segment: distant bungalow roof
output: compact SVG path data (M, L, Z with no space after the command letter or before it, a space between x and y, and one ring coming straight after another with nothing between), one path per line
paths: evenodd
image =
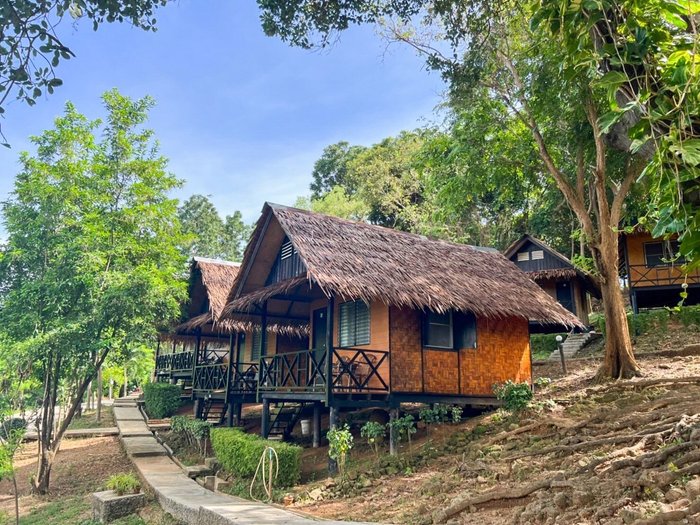
M600 287L595 278L589 273L579 268L568 258L553 248L543 241L529 234L524 234L510 245L504 252L504 256L509 259L524 245L529 242L548 252L554 257L562 262L567 268L555 268L540 270L526 271L525 273L533 280L538 283L549 280L579 278L583 280L587 291L597 298L601 298L601 294Z
M391 305L444 312L450 310L470 311L480 316L492 318L520 317L544 323L580 326L580 321L555 301L498 251L442 241L361 222L357 222L274 204L266 203L244 255L241 271L231 292L224 314L250 309L282 291L291 289L300 284L299 277L269 286L246 295L241 294L247 267L251 264L271 217L275 218L295 247L306 267L309 284L316 283L326 295L336 294L346 299L378 300Z

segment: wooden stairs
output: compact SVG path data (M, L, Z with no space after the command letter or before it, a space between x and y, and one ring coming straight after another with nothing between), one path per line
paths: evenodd
M266 438L273 440L285 440L290 436L297 423L300 419L306 403L280 402L270 408L270 428Z
M206 398L201 401L202 402L200 419L207 421L215 425L219 425L223 423L225 419L229 405L224 399L210 398Z

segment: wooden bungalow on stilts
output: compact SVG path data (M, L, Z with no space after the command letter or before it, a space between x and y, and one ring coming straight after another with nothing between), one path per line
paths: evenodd
M511 261L560 304L577 317L583 325L589 326L589 314L591 310L591 297L601 298L600 287L593 276L574 265L571 260L542 241L526 233L508 247L504 252L504 256ZM567 331L565 327L552 324L542 325L531 323L531 332L552 332Z
M221 315L231 289L239 270L240 264L227 261L195 257L191 263L188 294L189 299L184 308L183 316L184 321L169 333L161 333L156 354L156 380L178 382L183 385L183 394L194 401L194 416L217 423L223 423L225 419L229 426L239 423L243 404L257 402L257 381L261 340L260 322L222 319ZM306 344L308 325L300 323L283 326L268 323L268 344L274 349L277 342L293 341L297 344Z
M263 404L262 435L266 437L278 431L287 436L303 407L313 407L314 445L320 442L321 410L330 409L330 427L338 423L339 411L367 407L383 407L394 419L402 402L451 403L466 405L496 405L492 385L508 380L531 383L531 363L528 321L572 327L582 326L578 319L554 300L501 254L492 250L427 239L426 237L273 204L265 204L256 226L223 315L260 320L264 340L268 323L305 322L311 324L308 345L277 345L274 353L263 340L257 388L258 398ZM287 406L292 415L280 418Z
M681 294L684 290L688 294L683 303L688 306L700 304L700 270L684 271L685 260L679 256L678 241L675 236L669 239L655 238L648 232L640 228L630 233L621 234L620 242L622 259L633 313L638 313L640 308L672 307L678 304L681 299Z

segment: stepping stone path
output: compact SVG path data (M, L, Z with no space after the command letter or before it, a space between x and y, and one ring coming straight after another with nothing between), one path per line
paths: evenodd
M114 408L115 419L120 431L120 438L128 455L144 481L155 494L161 507L177 519L191 525L316 525L321 521L276 507L210 491L201 486L187 475L167 454L167 452L150 431L139 409L137 398L127 397L115 401ZM323 520L324 525L371 525L354 522L327 521Z

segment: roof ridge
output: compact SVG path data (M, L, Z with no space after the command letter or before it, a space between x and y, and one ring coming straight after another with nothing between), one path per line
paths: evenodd
M230 261L222 259L196 256L193 256L193 262L201 262L215 264L239 267L241 266L241 263L239 262Z

